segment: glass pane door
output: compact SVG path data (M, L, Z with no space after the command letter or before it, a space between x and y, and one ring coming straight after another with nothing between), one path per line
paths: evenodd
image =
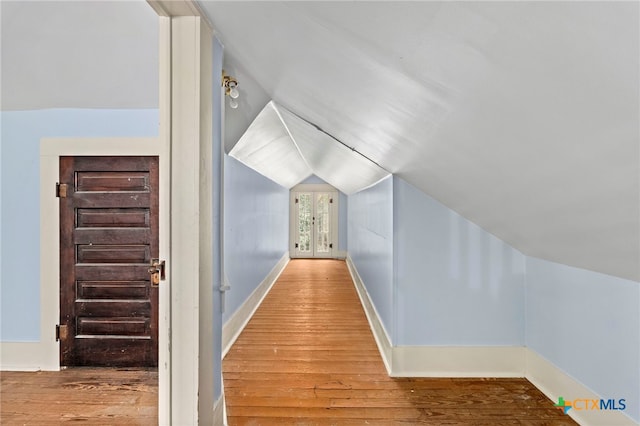
M333 205L333 194L329 192L296 192L292 200L295 204L295 215L291 230L294 234L293 239L294 244L292 253L293 257L331 257L333 254L332 211Z
M316 221L315 232L315 251L314 255L323 254L330 254L330 194L326 193L316 193L315 201L316 213L315 217Z
M313 199L311 193L300 193L298 199L298 253L303 254L312 255L312 251L313 245L312 246L313 214Z

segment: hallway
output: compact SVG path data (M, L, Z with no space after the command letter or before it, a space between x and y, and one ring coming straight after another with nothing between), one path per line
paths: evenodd
M544 424L563 425L576 424L554 407L553 403L525 379L417 379L388 377L345 263L338 260L315 260L297 259L290 262L223 361L223 372L228 421L230 425L307 425L324 424L347 425L433 424L539 425Z

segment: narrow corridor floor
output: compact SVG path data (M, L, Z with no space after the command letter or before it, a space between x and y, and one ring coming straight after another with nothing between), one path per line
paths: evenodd
M295 259L289 263L223 361L224 386L229 425L487 425L575 425L571 419L553 406L553 402L525 379L390 378L387 374L345 262L339 260Z

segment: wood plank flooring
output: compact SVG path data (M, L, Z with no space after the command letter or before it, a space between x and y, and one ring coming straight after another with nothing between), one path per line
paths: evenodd
M71 368L58 372L0 372L0 425L57 425L69 422L77 424L100 425L158 425L157 409L158 399L158 377L156 369L75 368Z
M391 425L398 424L463 425L571 425L575 424L526 379L408 379L396 379L388 377L345 263L337 260L298 260L291 261L223 361L223 375L229 425Z

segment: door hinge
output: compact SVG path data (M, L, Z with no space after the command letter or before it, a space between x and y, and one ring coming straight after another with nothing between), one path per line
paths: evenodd
M331 242L329 245L329 248L333 248L333 244Z
M299 248L299 243L295 243L295 248Z
M299 203L299 199L297 198L295 198L295 202L296 204Z
M67 325L56 325L55 331L56 341L58 341L66 339L68 335L68 330Z
M165 281L166 277L165 271L166 265L164 260L153 258L147 271L151 274L151 283L154 287L159 285L160 281Z
M68 185L66 184L56 183L56 197L61 198L66 198L67 196Z
M332 203L333 203L333 198L330 198L329 202Z

